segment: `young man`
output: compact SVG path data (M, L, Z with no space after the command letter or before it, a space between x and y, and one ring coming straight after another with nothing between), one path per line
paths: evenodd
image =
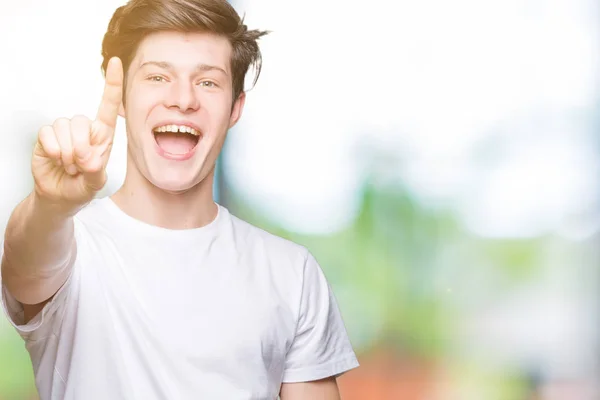
M315 258L303 247L249 225L212 200L214 166L228 130L239 120L244 104L243 80L251 64L261 65L257 40L265 32L249 31L226 0L132 0L115 12L102 44L106 85L96 118L61 119L40 129L31 164L36 189L13 210L2 247L2 301L5 311L25 341L33 364L37 388L42 399L232 399L339 399L336 377L358 365L332 292ZM127 174L123 186L111 197L95 198L96 193L103 187L118 114L125 119L128 138Z

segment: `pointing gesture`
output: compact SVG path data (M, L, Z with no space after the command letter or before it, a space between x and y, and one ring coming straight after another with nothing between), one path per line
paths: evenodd
M75 209L91 200L97 192L104 187L106 180L106 168L112 147L119 109L121 104L123 91L123 69L121 60L115 57L110 60L107 67L104 92L94 122L83 116L77 116L71 119L61 118L55 121L52 126L41 127L32 158L32 170L37 194L53 203L64 203L68 209Z
M119 58L114 57L109 62L107 66L105 86L103 95L97 114L95 123L101 126L98 128L107 128L114 133L120 105L122 101L123 85L123 68Z

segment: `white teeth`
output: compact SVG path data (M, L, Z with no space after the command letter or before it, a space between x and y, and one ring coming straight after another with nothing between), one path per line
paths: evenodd
M189 133L193 135L198 136L200 135L198 131L188 126L180 125L164 125L153 130L156 132L172 132L176 133L178 132L185 133Z

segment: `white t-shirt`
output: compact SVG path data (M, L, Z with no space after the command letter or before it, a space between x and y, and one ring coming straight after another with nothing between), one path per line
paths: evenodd
M126 214L107 196L92 202L75 217L75 233L78 249L73 271L66 284L35 318L23 325L23 308L2 285L2 302L6 313L24 340L32 361L37 386L41 399L109 400L196 399L276 399L282 382L311 381L340 374L358 365L333 293L318 263L306 248L268 233L237 218L221 205L216 219L205 227L187 230L170 230L146 224Z

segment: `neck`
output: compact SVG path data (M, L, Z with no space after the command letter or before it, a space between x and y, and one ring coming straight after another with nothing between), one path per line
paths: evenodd
M214 168L199 184L183 192L174 193L165 191L155 186L139 173L136 167L129 168L123 185L111 198L122 211L134 218L149 224L169 229L189 229L198 228L209 224L217 217L218 209L213 199Z

